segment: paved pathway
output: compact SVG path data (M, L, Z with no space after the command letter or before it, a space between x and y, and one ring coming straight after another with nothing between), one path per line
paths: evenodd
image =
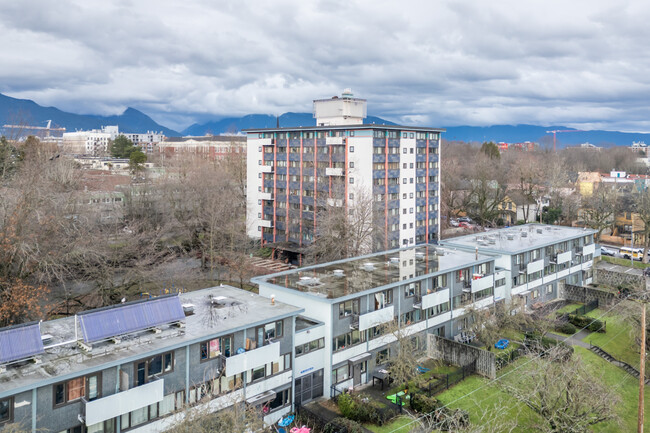
M590 344L586 342L582 341L582 339L589 335L590 331L582 330L572 336L567 337L551 333L550 332L546 334L548 337L554 339L558 341L564 341L568 344L575 345L588 349L590 348Z

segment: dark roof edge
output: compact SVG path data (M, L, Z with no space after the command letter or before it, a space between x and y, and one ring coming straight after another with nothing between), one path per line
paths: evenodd
M442 128L423 127L396 125L372 124L350 124L346 125L313 126L282 127L278 128L250 128L240 130L243 132L267 132L272 131L319 130L328 130L337 129L341 130L350 129L388 129L395 130L416 131L439 132L446 132L446 129Z

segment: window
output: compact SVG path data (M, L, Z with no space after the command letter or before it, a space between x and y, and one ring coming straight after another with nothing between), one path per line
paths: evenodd
M0 399L0 425L4 423L12 421L13 417L13 401L11 397L7 399Z
M173 352L167 352L135 363L135 382L134 386L140 386L152 380L155 375L161 375L173 371Z
M349 146L349 151L350 153L354 153L354 146Z
M354 184L354 178L352 177L349 178L349 183L352 184Z
M263 379L266 375L266 366L264 365L260 367L252 370L252 381L257 381L255 380Z
M385 364L389 357L389 349L387 348L377 352L376 357L376 365L380 365Z
M296 357L298 357L311 352L324 348L324 338L319 338L321 339L314 340L307 343L296 346L295 351L296 349Z
M291 390L289 388L282 391L277 392L275 399L268 403L268 407L271 412L279 408L287 406L291 404L290 393Z
M231 356L232 340L232 335L220 337L200 344L200 357L201 361L215 358L223 353L225 357Z
M269 344L273 339L282 337L283 329L283 321L276 321L257 328L256 327L257 343L258 347Z
M506 281L505 277L495 280L495 287L498 287L505 286L506 282Z
M403 314L402 317L402 323L406 325L408 325L419 322L421 319L420 311L421 310L417 309Z
M343 365L343 366L336 368L332 370L332 383L339 383L344 381L348 379L349 377L349 369L347 364Z
M375 294L375 310L381 309L393 303L393 293L392 288Z
M349 162L349 168L354 168L354 162L350 161L352 162Z
M354 299L343 302L339 304L339 318L346 317L353 314L359 314L359 299Z
M56 384L53 387L53 398L54 406L58 406L79 400L83 397L85 397L89 400L94 400L100 397L100 390L101 378L100 373L92 375L80 377Z
M449 302L444 302L446 303L443 303L427 309L427 318L429 318L437 316L446 312L449 311Z
M333 339L333 352L339 351L358 344L366 340L366 333L357 330L353 330L349 332L338 336Z

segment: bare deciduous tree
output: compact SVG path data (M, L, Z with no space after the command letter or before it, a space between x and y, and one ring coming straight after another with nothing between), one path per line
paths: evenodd
M600 185L594 192L591 197L587 198L584 203L583 212L585 223L590 227L597 230L596 237L596 242L600 241L600 237L603 231L611 225L615 214L618 201L618 194L616 190L607 186Z
M605 422L618 419L615 410L620 401L618 394L603 384L599 378L594 376L587 370L579 357L575 356L567 360L559 347L546 352L545 357L540 357L535 354L529 354L528 363L515 374L510 375L507 380L501 381L503 389L509 394L524 404L541 417L544 423L535 427L538 431L550 433L565 432L590 432L592 426Z

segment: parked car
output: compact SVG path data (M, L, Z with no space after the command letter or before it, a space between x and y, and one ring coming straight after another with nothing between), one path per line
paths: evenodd
M601 246L601 255L610 256L615 256L616 252L617 251L609 247Z
M472 222L471 218L467 217L460 217L459 219L458 217L458 222L463 222L470 223Z
M465 221L462 221L458 223L458 226L462 228L473 228L473 225Z
M459 226L459 222L458 221L454 219L450 219L449 224L451 224L449 225L453 227L457 227Z

